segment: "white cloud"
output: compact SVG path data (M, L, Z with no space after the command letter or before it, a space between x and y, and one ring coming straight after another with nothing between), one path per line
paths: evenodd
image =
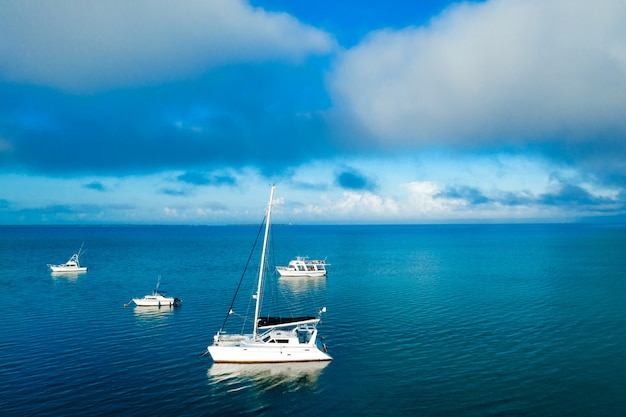
M253 8L244 0L187 0L180 2L165 0L98 0L94 1L72 0L23 0L3 2L0 17L0 77L12 81L42 84L70 91L90 91L119 86L128 86L198 75L207 69L218 65L271 59L282 60L298 60L310 54L327 53L334 47L334 41L327 33L305 25L285 13L270 13L258 8Z
M345 191L341 193L322 194L314 201L307 201L297 205L285 208L276 216L291 221L345 223L366 222L372 221L379 222L393 222L398 215L402 215L397 201L392 197L371 192ZM298 194L298 189L285 191L294 195Z
M440 215L450 210L446 207L448 201L441 199L436 199L436 196L442 191L435 183L428 181L417 181L406 184L405 187L408 192L408 201L407 210L417 215L429 215L435 213Z
M495 0L454 6L426 27L379 31L370 35L363 43L345 53L338 62L330 82L336 104L381 143L426 144L495 143L504 139L510 144L522 139L564 138L580 141L616 129L623 132L626 126L626 3L618 0L585 1L537 0Z
M370 192L344 192L342 199L336 202L334 208L331 212L338 212L344 215L350 216L359 215L374 216L383 218L390 217L394 217L398 212L398 208L397 204L393 199L375 194Z

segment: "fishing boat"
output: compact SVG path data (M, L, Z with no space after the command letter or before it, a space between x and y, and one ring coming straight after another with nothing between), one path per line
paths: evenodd
M290 317L281 317L261 315L262 301L262 290L264 286L264 274L266 267L266 254L268 246L268 234L270 229L273 198L275 186L272 186L265 221L265 228L256 292L252 297L255 301L253 326L251 333L227 333L224 329L229 316L237 313L233 310L234 298L221 328L213 338L213 344L207 347L207 351L203 355L209 354L215 363L265 363L329 361L333 359L326 351L326 346L319 342L317 326L320 322L322 313L326 311L325 307L320 310L316 316Z
M178 307L183 302L179 298L171 297L166 296L164 291L159 290L160 282L160 276L159 278L156 287L150 295L146 295L142 298L134 298L130 300L140 307Z
M66 263L57 265L53 264L46 264L51 270L53 272L86 272L88 268L80 265L79 258L82 252L83 245L81 245L79 251L71 256L69 260Z
M277 266L276 270L281 276L290 277L325 277L327 273L326 266L330 265L324 260L312 260L307 257L297 256L296 259L291 260L287 266Z

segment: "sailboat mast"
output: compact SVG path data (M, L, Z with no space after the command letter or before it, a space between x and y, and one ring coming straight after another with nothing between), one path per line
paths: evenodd
M262 252L261 257L261 262L259 270L259 274L257 291L256 296L256 305L255 309L254 326L253 334L256 340L258 336L258 326L260 306L260 298L262 283L263 276L265 264L265 260L268 236L271 219L271 212L273 199L274 189L274 185L272 185L270 195L268 206L264 237Z

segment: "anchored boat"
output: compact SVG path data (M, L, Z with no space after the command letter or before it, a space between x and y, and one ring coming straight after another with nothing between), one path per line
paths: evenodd
M276 270L281 276L290 277L325 277L327 274L326 266L330 265L324 260L312 260L307 257L297 256L296 259L290 261L287 266L277 266Z
M80 265L79 258L82 252L83 246L82 244L79 251L71 256L69 260L66 263L57 265L53 264L46 264L51 270L53 272L86 272L88 268Z
M235 313L232 308L232 303L222 327L213 338L213 344L207 347L207 351L203 355L209 353L215 363L257 363L290 362L328 361L333 359L326 351L326 346L319 342L317 326L320 322L322 313L326 311L325 307L320 310L317 316L291 317L274 317L261 315L261 304L268 237L271 221L271 215L274 191L272 185L265 223L265 229L256 292L253 296L255 300L255 308L252 332L248 333L229 334L223 330L229 316Z
M132 300L137 306L142 307L178 307L183 302L179 298L171 297L166 296L164 291L159 290L160 282L160 276L159 278L156 287L151 294L147 295L142 298L133 298Z

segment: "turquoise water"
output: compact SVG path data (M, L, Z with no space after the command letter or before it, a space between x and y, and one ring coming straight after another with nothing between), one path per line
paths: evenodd
M626 226L584 224L580 225L274 226L270 261L285 265L294 255L328 258L330 275L325 279L270 279L271 292L298 313L314 313L324 305L328 310L319 329L334 361L323 365L216 366L208 356L199 358L222 323L259 226L191 227L0 227L0 289L4 297L0 323L0 409L3 415L123 415L127 416L162 415L203 416L221 415L302 416L337 415L506 416L626 416ZM160 274L162 288L184 301L179 309L142 309L124 306L131 298L151 292ZM62 263L85 242L86 251L81 260L90 270L78 276L52 276L45 264Z

